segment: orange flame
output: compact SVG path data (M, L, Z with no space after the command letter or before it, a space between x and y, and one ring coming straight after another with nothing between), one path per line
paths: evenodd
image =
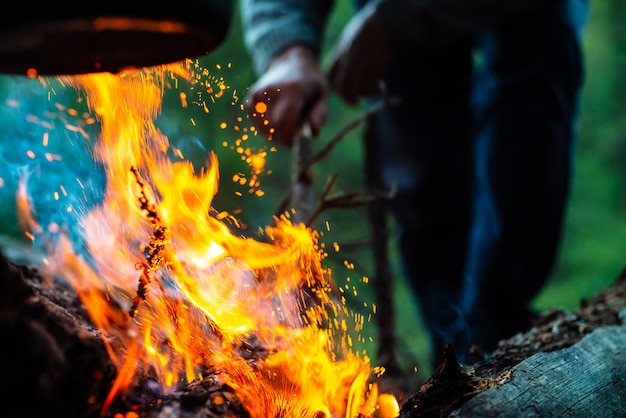
M235 235L210 205L218 189L219 172L216 155L208 155L205 168L199 173L183 158L173 161L168 140L155 125L168 77L192 79L189 67L177 64L116 75L101 73L64 78L66 84L85 91L88 103L101 125L101 136L93 153L106 169L107 183L104 202L83 217L80 224L91 256L89 263L76 254L68 239L61 238L48 264L74 285L95 323L108 338L107 349L118 369L118 376L104 407L131 384L139 366L153 369L162 385L168 388L182 379L201 379L202 366L222 370L225 383L233 388L252 418L284 416L313 417L341 417L372 416L376 405L366 395L372 390L370 360L352 353L346 335L345 307L332 298L330 274L323 267L317 232L283 218L264 230L267 243ZM253 363L243 354L254 343L267 351ZM36 225L34 219L24 216L25 224Z

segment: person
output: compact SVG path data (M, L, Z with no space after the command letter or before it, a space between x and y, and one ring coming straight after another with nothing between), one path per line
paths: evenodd
M250 117L259 132L289 147L303 123L317 133L327 119L329 94L337 94L350 105L386 97L399 98L399 103L374 113L370 125L378 141L384 181L396 189L389 205L396 221L402 264L431 339L435 361L450 342L460 362L469 364L497 348L497 342L527 329L535 316L531 302L549 278L557 258L570 185L580 93L584 77L581 38L588 10L588 0L395 0L361 1L330 51L325 69L321 58L325 30L333 5L331 0L240 0L244 39L259 78L249 89L247 100ZM253 106L260 101L268 105L263 116Z

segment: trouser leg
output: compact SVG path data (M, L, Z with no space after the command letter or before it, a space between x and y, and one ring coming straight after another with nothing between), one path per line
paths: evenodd
M429 332L433 338L436 355L449 338L450 324L458 320L459 311L458 296L465 259L468 232L472 176L472 149L470 134L470 116L468 99L470 90L472 65L471 46L469 42L463 42L444 50L428 51L417 48L399 59L385 79L389 96L401 98L402 103L377 114L374 119L375 129L379 137L384 180L397 192L390 205L399 230L399 242L404 268Z
M463 311L472 332L471 341L489 351L495 348L498 341L526 328L530 323L529 304L551 274L558 249L570 182L575 126L582 75L580 32L586 11L586 1L572 0L550 10L528 14L481 38L484 65L478 74L474 98L476 112L476 189L467 263L461 297Z

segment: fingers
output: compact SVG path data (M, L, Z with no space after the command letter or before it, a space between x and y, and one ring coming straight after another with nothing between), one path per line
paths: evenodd
M349 67L349 62L347 62L347 57L343 54L340 53L332 59L327 75L330 88L345 102L350 105L354 105L356 101L354 90L351 86L351 81L354 82L354 78L358 76L358 74L353 74L352 78L348 77Z
M310 118L307 108L307 104L303 95L286 89L276 89L268 91L258 92L251 94L247 104L249 117L258 132L270 140L275 141L285 146L291 146L295 135L305 119ZM314 117L316 122L321 119L321 116L316 114ZM317 108L318 104L313 106Z
M286 97L281 95L279 91L276 98L268 103L268 110L267 117L268 125L272 131L271 136L268 136L269 139L276 141L282 145L291 146L298 126L301 124L304 104L300 97Z
M311 128L313 136L317 136L322 127L326 121L328 113L328 105L327 100L323 99L319 100L312 106L308 115L308 122Z
M265 137L271 140L275 140L284 145L291 146L291 138L293 131L293 126L297 123L294 119L298 119L298 115L293 111L299 106L288 99L280 96L280 90L275 89L269 90L262 90L258 88L253 88L250 92L246 105L249 117L252 123L258 132Z
M252 86L247 96L246 109L252 122L259 133L284 145L291 146L295 135L305 121L310 122L314 130L318 130L325 121L327 110L328 83L318 64L309 51L301 48L294 48L273 60L265 74Z
M356 15L343 32L333 51L327 76L330 87L337 94L348 104L353 105L361 98L381 93L381 82L391 60L392 48L374 14L374 9L366 7L363 11Z

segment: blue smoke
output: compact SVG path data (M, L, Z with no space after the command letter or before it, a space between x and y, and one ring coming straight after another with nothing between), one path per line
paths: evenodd
M26 176L27 189L36 221L43 227L43 236L35 238L34 245L43 245L45 240L53 239L59 231L68 234L75 244L80 244L79 218L102 199L105 187L105 177L101 166L95 162L91 154L91 148L99 133L99 126L91 120L84 102L76 90L63 86L55 79L46 79L47 86L40 80L17 76L0 76L0 198L2 203L0 211L0 235L16 238L25 236L18 222L16 195L20 178Z

